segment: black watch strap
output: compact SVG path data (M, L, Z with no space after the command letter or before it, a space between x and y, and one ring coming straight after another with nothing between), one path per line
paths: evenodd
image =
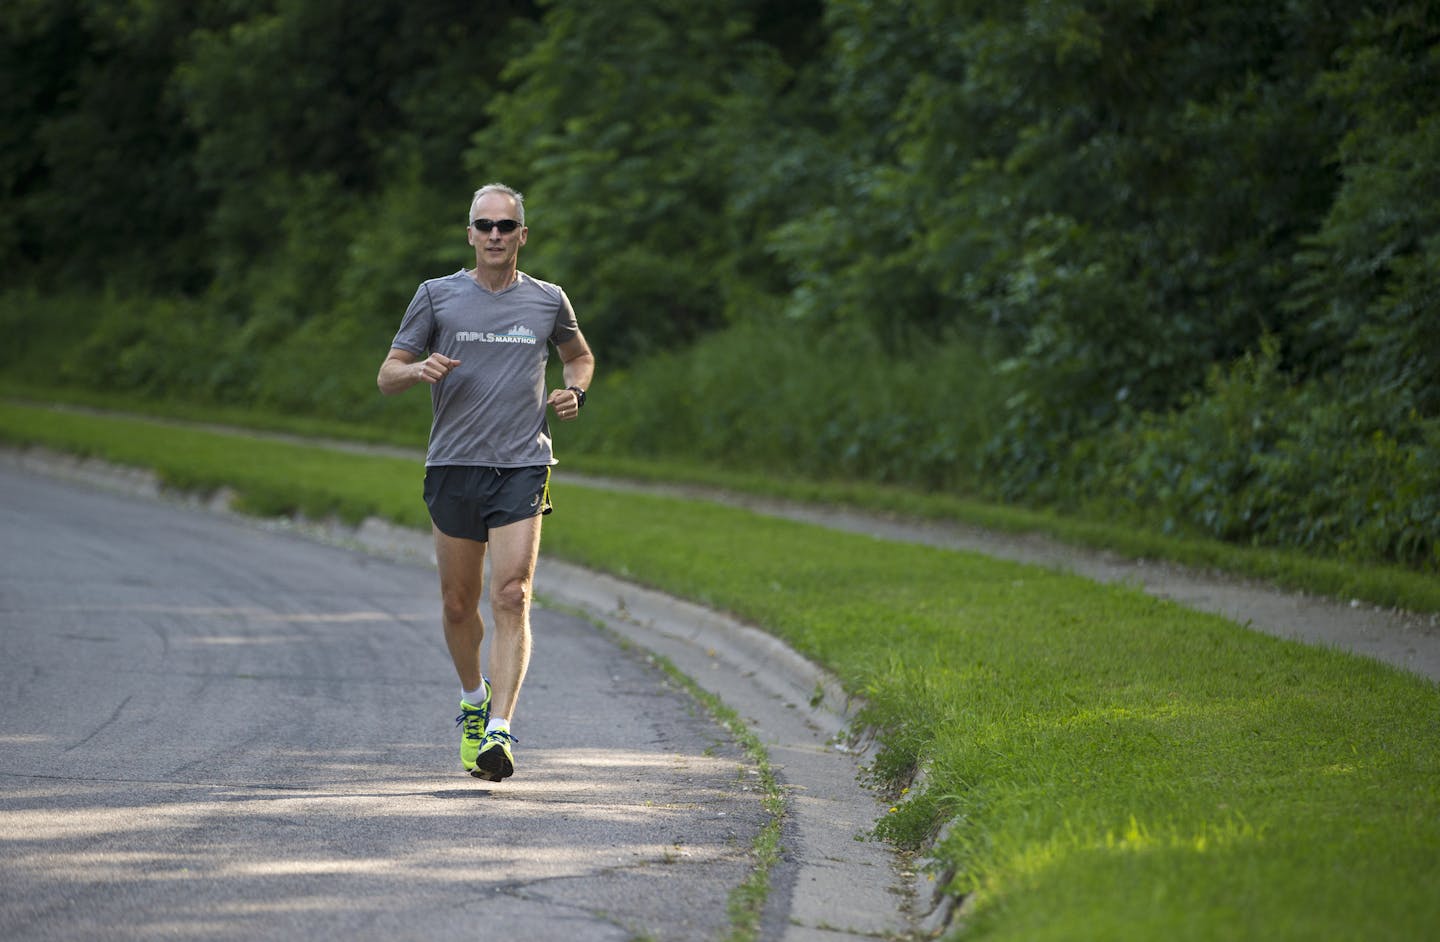
M577 398L577 408L584 406L586 401L586 390L578 386L571 386L567 388L576 394Z

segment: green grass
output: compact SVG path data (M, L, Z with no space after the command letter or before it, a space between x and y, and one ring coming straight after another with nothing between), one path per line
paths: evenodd
M1268 582L1290 589L1348 601L1352 599L1417 612L1440 612L1440 578L1400 567L1314 557L1295 551L1235 545L1216 540L1172 536L1126 524L1063 516L1045 511L990 503L913 488L862 483L824 482L741 472L674 462L660 462L567 452L566 469L633 480L692 484L736 492L851 508L923 520L959 522L999 532L1041 534L1072 545L1110 551L1128 558L1161 560Z
M734 492L845 507L923 520L955 521L1001 532L1041 534L1076 546L1106 550L1129 558L1161 560L1269 582L1292 590L1426 613L1440 612L1440 578L1409 569L1310 556L1295 551L1241 546L1214 540L1172 536L1126 524L1064 516L1040 510L995 504L907 487L801 479L743 472L680 462L631 459L584 453L566 448L564 470L643 481L691 484ZM81 390L46 391L52 402L75 408L94 407L113 417L117 408L188 423L225 423L237 429L421 449L427 425L412 406L428 406L423 397L387 399L390 421L383 425L339 422L241 409L105 397ZM19 409L26 400L21 388L0 378L0 393Z
M880 827L901 845L917 845L944 828L938 854L953 892L975 894L972 933L985 938L1421 938L1440 922L1440 688L1361 658L1269 638L1124 588L1098 586L1073 576L964 554L890 543L683 501L588 491L567 499L547 531L547 549L707 603L764 626L831 669L868 701L861 720L880 730L883 747L874 771L878 782L897 796L921 768L926 772Z
M414 459L354 454L264 438L239 437L182 425L73 412L60 412L0 403L0 440L16 445L38 445L124 465L153 468L168 487L205 494L227 486L237 492L238 509L260 515L302 514L315 520L333 516L352 523L373 515L429 529L424 506L416 504L424 472Z
M952 893L971 896L964 939L1427 939L1440 933L1440 686L1362 658L1270 638L1125 588L975 555L878 540L702 503L561 485L546 530L545 551L691 598L764 626L831 670L866 703L860 719L878 733L882 747L871 773L896 807L877 828L902 847L933 846L939 878ZM414 462L327 453L164 426L0 407L0 435L91 452L128 463L157 464L169 479L212 487L227 479L259 507L273 504L377 512L415 523L419 472ZM287 491L312 497L281 501Z
M0 401L19 407L100 412L108 416L171 420L195 424L301 436L313 439L418 446L428 432L430 415L427 397L378 397L380 419L347 421L218 404L206 401L174 401L121 392L100 393L78 388L57 386L45 388L43 400L34 398L34 384L17 381L14 377L0 376Z

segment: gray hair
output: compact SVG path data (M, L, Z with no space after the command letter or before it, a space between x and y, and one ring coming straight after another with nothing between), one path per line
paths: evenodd
M486 195L492 193L501 193L510 197L514 200L519 223L524 226L525 220L524 197L522 193L502 183L489 183L475 191L470 206L472 212L476 202ZM472 222L468 216L466 222L467 226Z

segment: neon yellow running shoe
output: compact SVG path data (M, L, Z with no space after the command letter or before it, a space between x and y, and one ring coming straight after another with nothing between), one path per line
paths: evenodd
M460 756L464 769L469 772L473 772L476 766L476 759L485 737L485 728L489 719L491 696L491 689L488 680L482 679L482 688L484 692L484 702L476 706L462 699L460 706L461 712L456 718L456 725L462 728Z
M510 744L519 741L506 730L495 730L485 734L484 739L477 756L475 767L470 771L473 776L493 782L500 782L514 773L514 760Z

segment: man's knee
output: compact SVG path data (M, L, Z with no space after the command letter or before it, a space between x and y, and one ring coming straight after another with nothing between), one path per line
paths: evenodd
M478 601L472 593L454 590L442 590L442 615L446 622L454 624L464 622L478 614Z
M491 601L492 608L510 614L522 614L528 609L531 597L531 581L525 578L515 578L496 585L492 590Z

